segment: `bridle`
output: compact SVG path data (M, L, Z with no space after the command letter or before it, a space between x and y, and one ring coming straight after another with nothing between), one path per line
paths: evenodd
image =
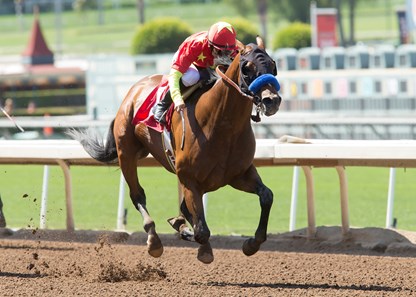
M261 103L261 100L259 96L253 94L248 94L242 91L240 87L233 81L228 77L225 75L225 71L221 70L225 68L227 68L223 65L218 65L216 68L216 72L223 80L229 84L234 88L244 97L250 100L254 104L257 106Z
M268 74L263 74L254 79L249 85L243 78L242 68L240 64L240 74L239 74L243 88L238 85L235 82L225 75L225 66L219 64L216 68L216 72L224 81L230 85L239 92L241 96L246 98L250 100L255 106L256 115L252 115L251 117L253 121L258 122L260 121L260 114L264 114L265 110L265 107L260 96L256 95L264 85L271 84L275 87L276 91L280 91L280 86L277 80L274 75L267 73Z

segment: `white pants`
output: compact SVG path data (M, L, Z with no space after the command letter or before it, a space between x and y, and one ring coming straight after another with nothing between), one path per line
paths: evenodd
M191 64L191 65L188 69L183 75L181 79L182 79L182 83L187 87L194 85L200 80L200 76L199 72L195 66L196 65ZM176 60L177 54L178 56L178 51L174 54L173 61Z
M199 72L196 67L192 64L189 68L183 75L181 79L182 79L182 83L187 87L194 85L200 80L200 76Z

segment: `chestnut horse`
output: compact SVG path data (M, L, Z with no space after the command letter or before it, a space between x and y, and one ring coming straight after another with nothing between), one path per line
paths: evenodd
M256 44L240 45L240 50L225 72L217 71L221 77L206 93L196 92L197 98L191 98L186 101L186 108L183 114L176 112L172 115L171 139L176 161L174 170L169 164L164 151L161 134L142 123L132 125L136 101L145 96L159 83L161 76L149 76L136 83L127 94L115 118L112 122L105 143L90 131L71 131L72 137L80 141L86 151L96 160L109 163L117 160L130 190L130 196L135 208L142 214L144 229L148 235L147 245L149 254L154 257L159 257L163 252L163 246L156 232L155 224L146 207L146 195L138 180L137 169L137 159L145 158L149 153L168 170L177 174L183 195L180 208L182 215L171 225L179 231L184 231L185 219L192 225L194 240L200 244L197 258L204 263L212 263L213 253L209 242L210 232L205 219L202 198L203 194L230 185L236 189L258 195L261 208L259 224L254 237L245 241L242 248L245 255L252 255L258 251L261 244L266 240L269 215L273 200L273 193L262 181L253 163L256 143L251 124L251 113L255 104L257 110L268 116L275 114L279 109L281 98L278 93L280 87L276 77L276 65L272 58L266 53L262 39L258 36Z

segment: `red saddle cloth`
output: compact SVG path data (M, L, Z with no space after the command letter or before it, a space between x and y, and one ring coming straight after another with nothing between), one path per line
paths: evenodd
M148 96L137 110L132 122L134 126L139 123L143 123L147 126L161 133L165 127L155 120L153 113L151 111L152 107L162 100L168 91L169 89L167 77L163 77L160 83L152 90ZM166 114L166 129L170 132L171 120L173 112L173 103Z

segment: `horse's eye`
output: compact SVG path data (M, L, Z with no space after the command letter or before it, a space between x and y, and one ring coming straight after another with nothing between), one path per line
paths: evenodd
M254 63L250 62L249 62L245 64L244 64L242 68L242 72L244 75L248 75L254 71L256 67Z
M242 72L244 75L248 75L250 71L249 66L248 68L246 64L245 66L242 67Z

